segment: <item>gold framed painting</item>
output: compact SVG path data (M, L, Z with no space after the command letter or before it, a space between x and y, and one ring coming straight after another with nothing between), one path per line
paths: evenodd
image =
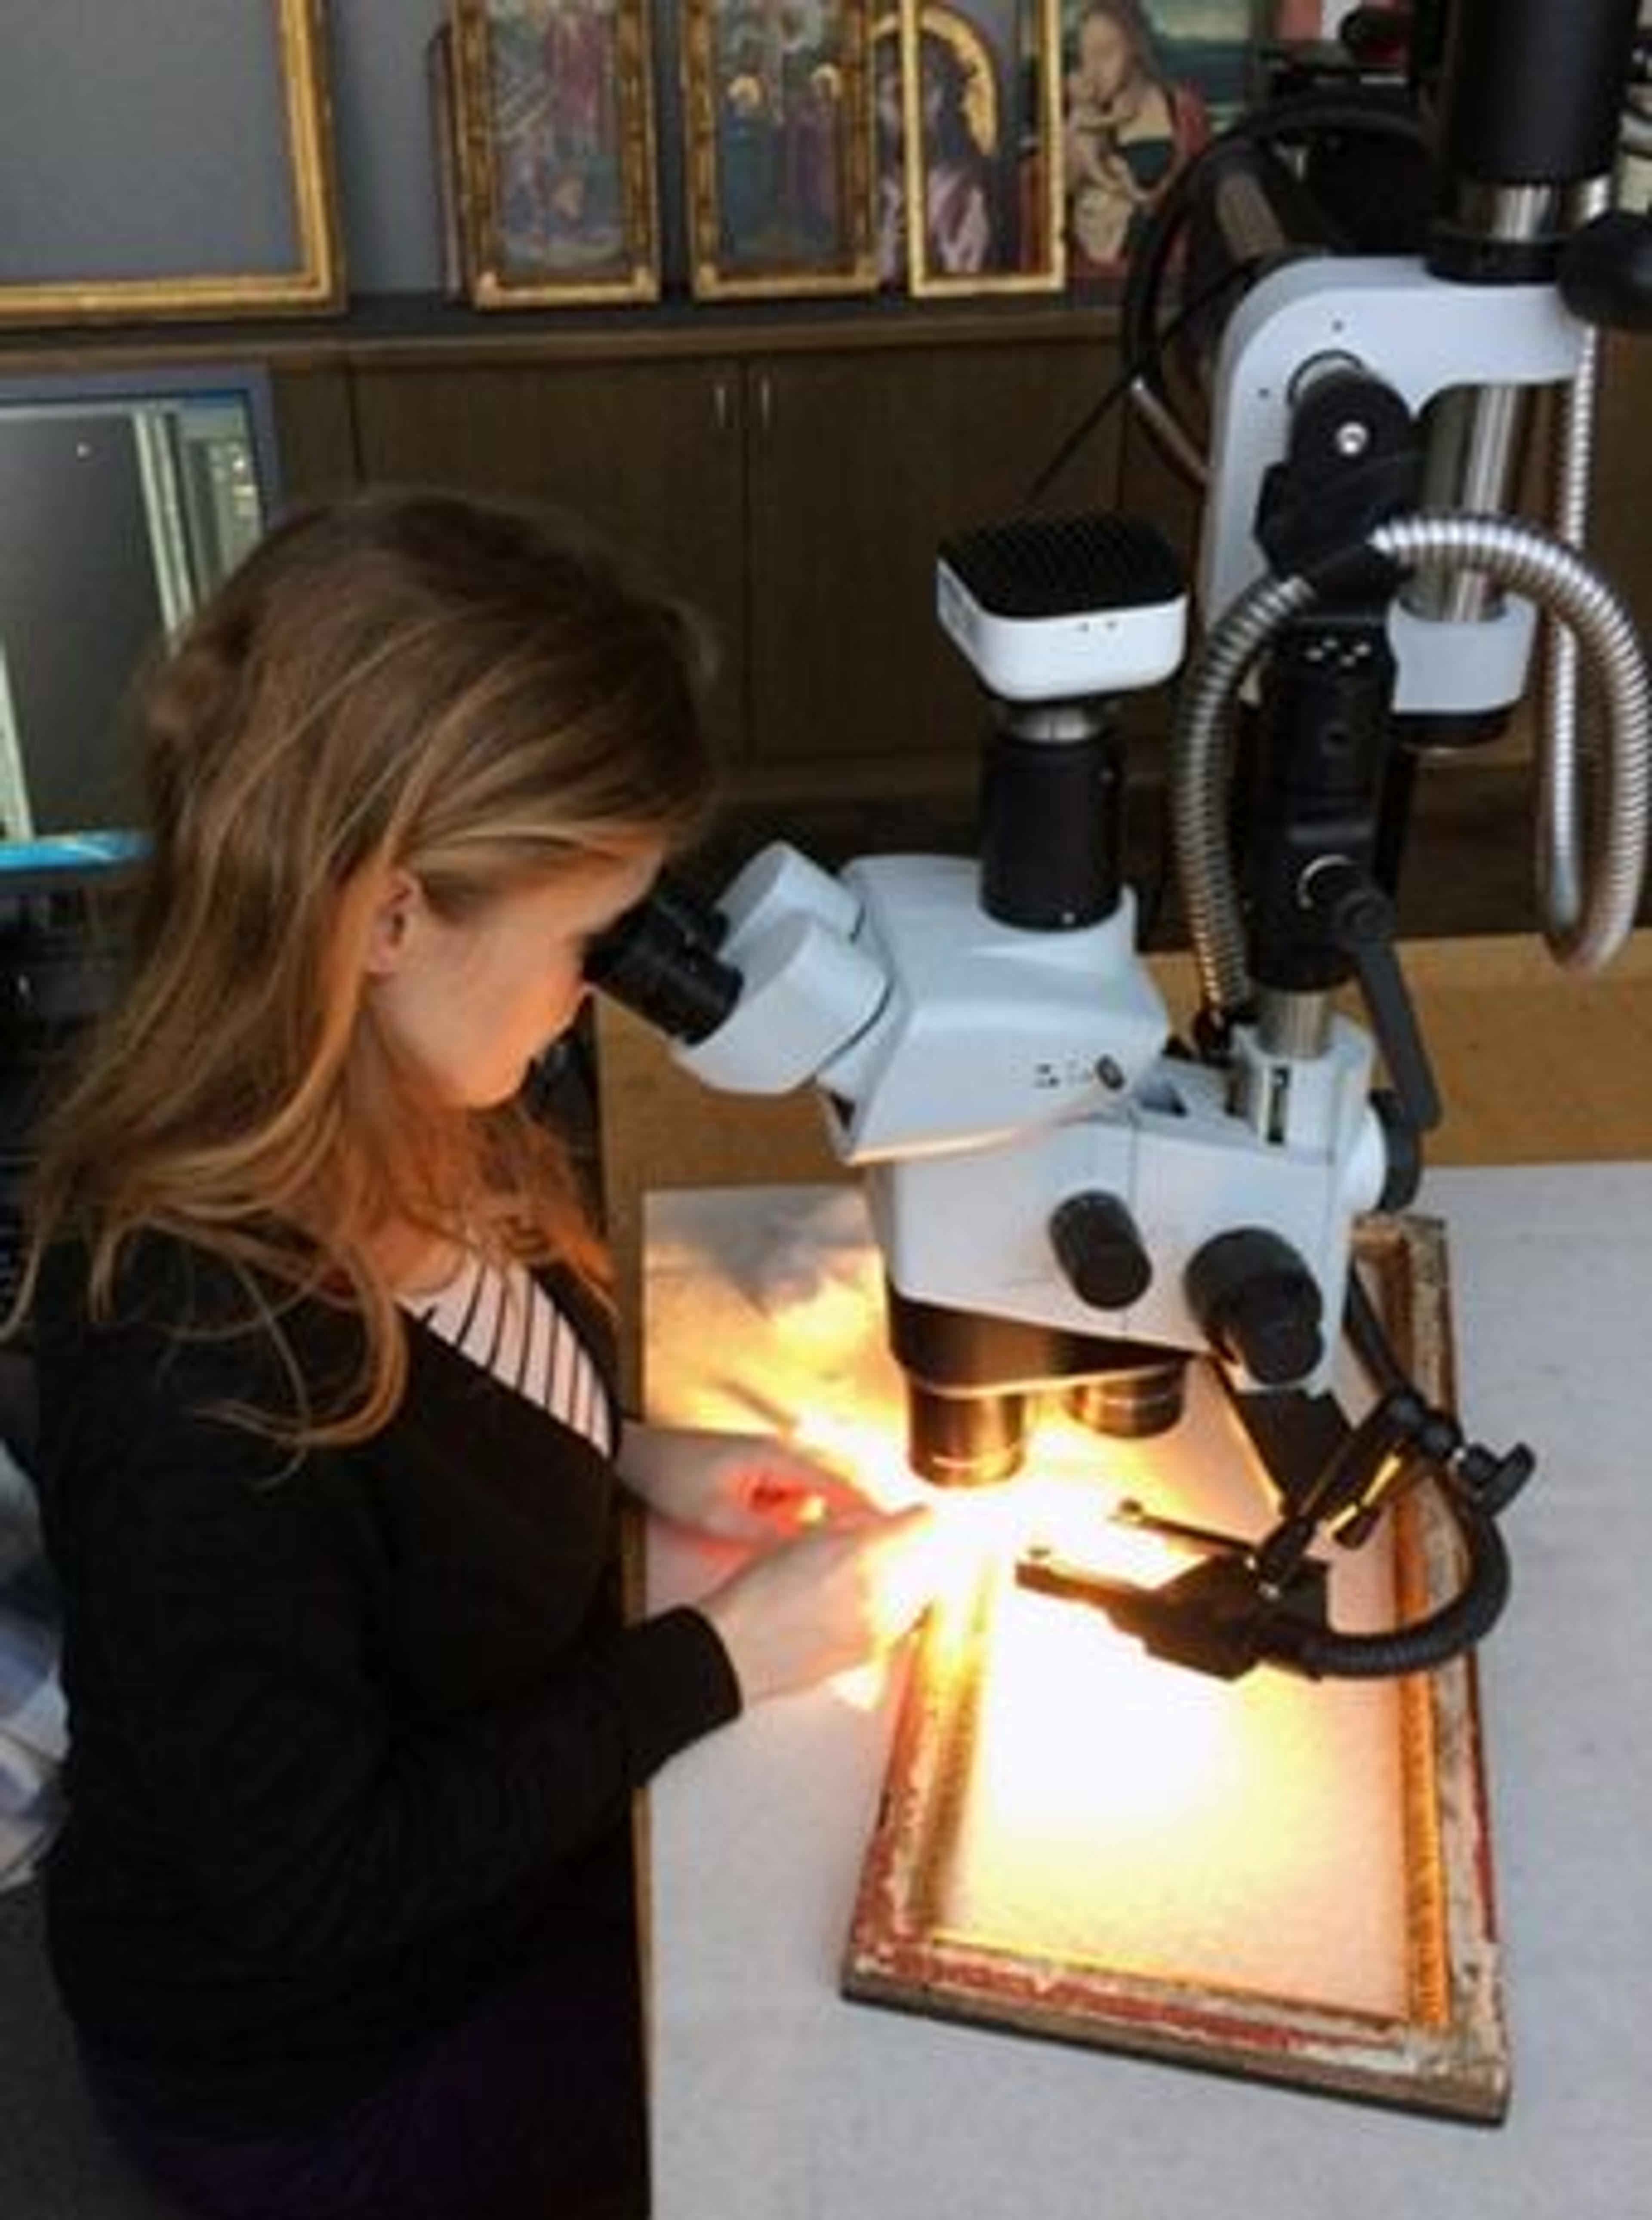
M901 0L898 10L876 20L872 39L878 263L882 284L920 296L1059 291L1066 281L1060 161L1061 103L1059 0Z
M97 11L97 37L88 37L86 11L41 6L9 11L0 92L0 203L8 213L0 243L0 324L15 326L329 311L343 303L345 271L337 219L323 0L123 0L119 9Z
M683 61L692 289L699 297L854 294L876 288L870 199L871 150L867 0L811 0L802 8L782 10L748 0L686 0Z
M646 0L452 0L452 84L460 221L469 297L481 309L654 300L660 289L651 62Z
M1257 41L1293 16L1289 5L1276 11L1273 0L1062 0L1062 157L1063 215L1069 278L1075 285L1118 279L1180 170L1244 108L1252 92L1250 73Z

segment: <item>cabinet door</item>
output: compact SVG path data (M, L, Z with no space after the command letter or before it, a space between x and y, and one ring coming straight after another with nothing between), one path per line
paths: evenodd
M358 477L348 372L341 364L323 363L297 366L283 365L272 371L272 399L282 499L286 507L349 491Z
M712 715L722 745L738 752L744 658L743 471L739 375L729 365L701 360L644 363L486 365L470 361L443 366L386 364L360 366L356 372L358 433L363 475L368 481L450 486L483 496L539 501L573 511L636 562L653 583L691 602L710 620L720 652Z
M983 706L971 674L936 623L934 578L938 543L957 529L1027 514L1029 485L1113 375L1114 344L1103 339L985 342L770 358L751 367L747 400L751 483L753 729L751 781L755 791L779 796L954 789L973 783L983 726ZM1107 502L1116 464L1116 430L1109 419L1038 506L1045 513L1065 513Z

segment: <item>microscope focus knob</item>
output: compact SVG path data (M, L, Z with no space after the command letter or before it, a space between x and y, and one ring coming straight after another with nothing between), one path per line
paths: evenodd
M1082 1301L1090 1307L1105 1310L1126 1308L1145 1293L1153 1275L1150 1259L1128 1209L1118 1197L1104 1191L1077 1192L1063 1201L1051 1215L1049 1230L1051 1244L1064 1276Z
M1255 1381L1266 1387L1284 1387L1302 1379L1316 1368L1325 1350L1320 1330L1324 1307L1317 1282L1294 1250L1272 1231L1255 1227L1233 1230L1204 1244L1187 1267L1185 1287L1189 1306L1214 1349L1228 1361L1242 1364Z

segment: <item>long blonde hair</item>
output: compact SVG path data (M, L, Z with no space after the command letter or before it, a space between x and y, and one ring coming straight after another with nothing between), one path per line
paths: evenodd
M361 1374L338 1407L315 1411L295 1377L295 1410L257 1418L294 1442L349 1441L377 1431L400 1399L405 1358L392 1294L373 1261L373 1236L392 1225L600 1277L600 1252L564 1147L517 1104L487 1113L443 1111L384 1053L364 1013L364 957L375 903L390 871L411 872L439 915L460 920L504 893L645 843L680 845L703 820L713 770L697 709L703 644L683 610L627 583L608 556L548 520L434 493L377 493L295 514L273 530L210 601L140 687L134 711L146 786L150 841L129 983L43 1125L32 1195L27 1294L47 1244L70 1238L85 1247L94 1313L110 1308L123 1245L146 1230L176 1235L228 1261L248 1288L248 1324L277 1327L287 1300L319 1296L358 1313L364 1331Z

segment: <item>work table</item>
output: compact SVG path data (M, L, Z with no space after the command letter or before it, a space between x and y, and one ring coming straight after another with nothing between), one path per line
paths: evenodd
M841 1999L837 1973L887 1759L889 1695L857 1704L827 1688L767 1704L672 1762L649 1796L654 2150L657 2220L881 2219L945 2213L950 2220L1064 2220L1086 2211L1127 2220L1179 2220L1264 2200L1271 2220L1391 2220L1394 2212L1525 2220L1622 2220L1646 2208L1652 2136L1643 2084L1652 2043L1652 1681L1643 1569L1652 1559L1643 1322L1652 1308L1652 1162L1443 1169L1431 1175L1418 1205L1447 1225L1461 1398L1466 1419L1489 1437L1534 1444L1540 1476L1507 1518L1516 1594L1481 1656L1483 1712L1512 2037L1515 2097L1505 2125L1480 2129L876 2009ZM708 1568L670 1539L651 1552L655 1599L690 1591Z

